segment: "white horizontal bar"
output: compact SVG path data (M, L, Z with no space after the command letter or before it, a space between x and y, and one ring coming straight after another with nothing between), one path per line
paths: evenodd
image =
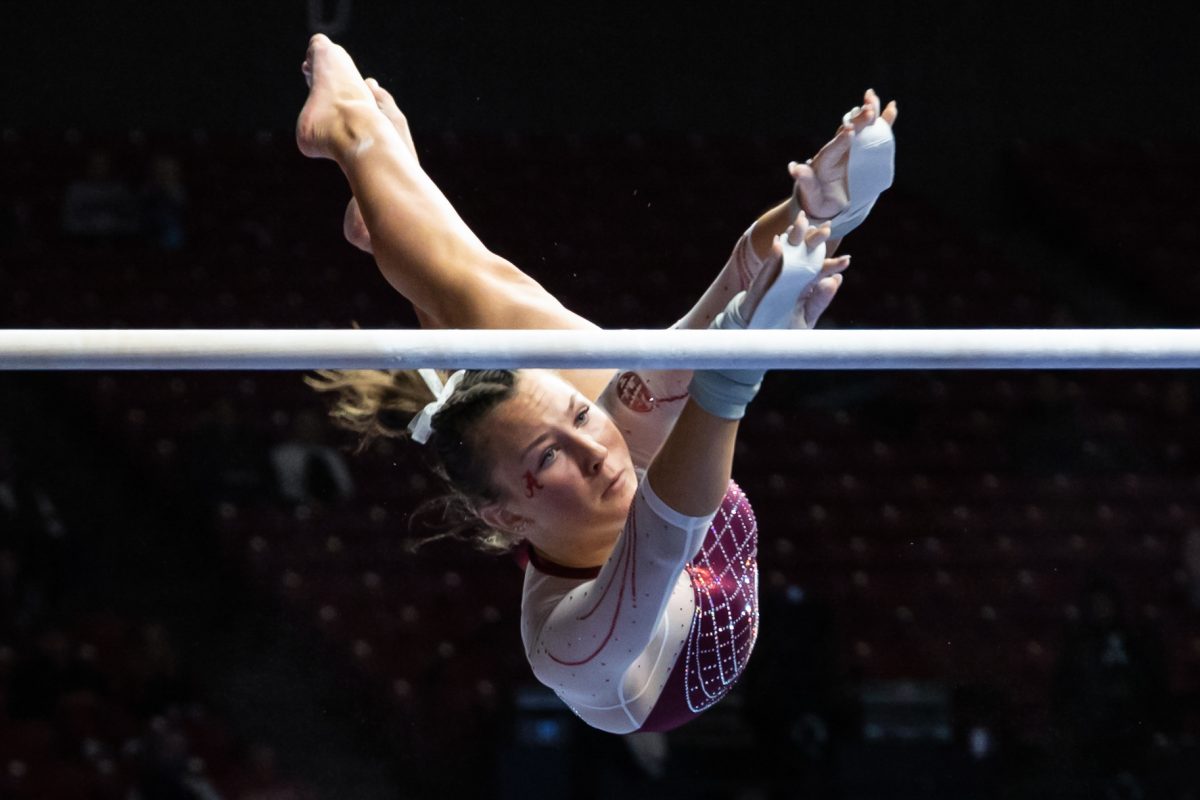
M608 330L604 331L457 330L36 330L0 329L0 370L305 370L319 368L535 368L652 368L903 369L1200 369L1200 329L1076 329L721 331Z

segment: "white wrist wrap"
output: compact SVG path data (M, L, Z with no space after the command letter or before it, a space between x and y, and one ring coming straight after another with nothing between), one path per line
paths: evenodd
M782 247L782 268L778 277L762 298L752 317L746 326L751 329L787 329L793 327L797 301L806 288L819 276L825 258L826 248L824 242L811 249L804 243L793 245L788 243L786 233L776 238Z
M894 174L895 141L891 126L877 115L875 120L861 131L852 134L847 171L849 206L831 220L832 238L839 239L851 232L865 220L880 194L892 185ZM843 120L846 125L857 112L857 107L846 114Z
M694 373L688 391L690 398L709 413L724 419L740 419L744 416L746 407L760 389L765 370L747 370L725 369L721 370L699 370ZM710 329L733 330L743 330L747 327L740 310L746 292L740 292L730 302L725 311L717 315L710 325Z

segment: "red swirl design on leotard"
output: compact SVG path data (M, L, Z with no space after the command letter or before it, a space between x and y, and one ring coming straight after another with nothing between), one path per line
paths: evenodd
M618 556L618 566L613 572L593 606L585 613L577 617L576 621L581 622L590 618L601 606L613 587L618 575L620 580L617 591L618 601L614 606L612 619L608 631L596 649L590 655L578 660L567 660L547 651L547 656L558 664L566 666L578 666L588 663L601 653L613 636L619 620L622 604L619 599L624 596L626 582L630 587L630 601L633 608L637 608L636 583L636 560L638 536L636 506L631 511L626 535L622 537L621 550Z

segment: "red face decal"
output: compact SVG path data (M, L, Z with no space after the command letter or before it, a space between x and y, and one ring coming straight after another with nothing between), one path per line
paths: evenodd
M534 496L535 490L544 488L544 486L537 481L532 472L527 470L523 477L525 481L525 496L531 498Z

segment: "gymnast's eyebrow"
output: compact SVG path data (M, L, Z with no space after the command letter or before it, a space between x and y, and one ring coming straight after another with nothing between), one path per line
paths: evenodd
M537 436L523 451L520 460L525 461L528 457L531 451L537 447L547 438L551 436L550 431L545 431ZM579 403L580 396L574 393L570 398L566 411L566 417L569 419L573 418L576 408Z

